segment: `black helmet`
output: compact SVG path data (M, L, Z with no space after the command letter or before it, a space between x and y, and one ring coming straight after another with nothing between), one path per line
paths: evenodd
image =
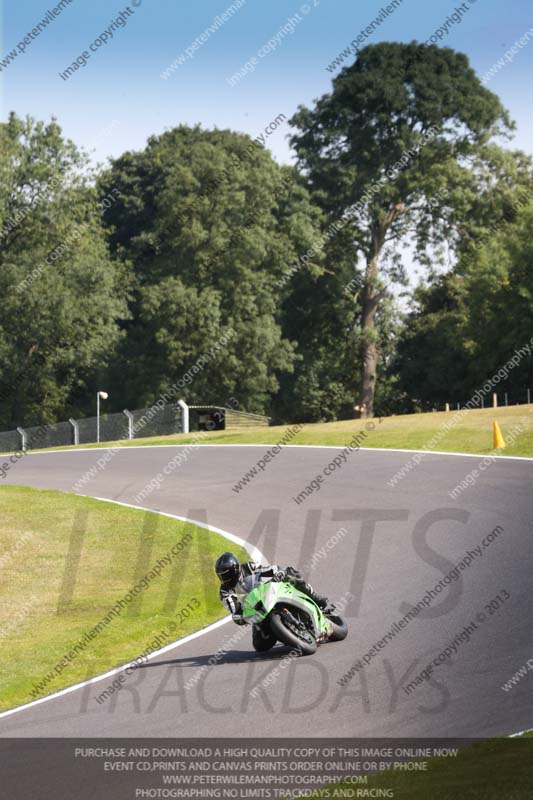
M231 553L225 551L217 560L215 566L215 570L223 586L230 587L230 588L235 586L239 578L240 570L240 564L237 558Z

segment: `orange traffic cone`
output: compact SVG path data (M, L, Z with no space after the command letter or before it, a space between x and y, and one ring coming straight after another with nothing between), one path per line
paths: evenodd
M500 429L498 422L494 419L493 426L493 449L504 449L506 446L506 444Z

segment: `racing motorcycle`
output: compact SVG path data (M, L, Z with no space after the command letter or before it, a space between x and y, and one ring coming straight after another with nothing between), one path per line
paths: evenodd
M334 608L325 612L309 597L300 591L287 581L269 581L258 585L254 585L253 576L250 576L250 590L242 600L243 616L246 623L267 626L274 637L282 643L298 650L301 655L313 655L321 643L339 641L345 639L348 632L347 624Z

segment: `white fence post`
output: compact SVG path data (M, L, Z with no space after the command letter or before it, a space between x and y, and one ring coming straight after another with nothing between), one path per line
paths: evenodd
M189 433L189 406L181 398L178 402L182 412L182 433Z
M74 445L79 445L79 425L77 421L70 417L69 422L73 427Z
M25 430L21 427L17 427L17 432L20 434L21 438L21 450L25 452L27 449L27 436Z
M498 407L498 398L497 393L493 393L493 407L496 408Z
M128 422L128 437L130 440L133 439L133 415L129 410L125 409L124 409L123 413L127 416Z

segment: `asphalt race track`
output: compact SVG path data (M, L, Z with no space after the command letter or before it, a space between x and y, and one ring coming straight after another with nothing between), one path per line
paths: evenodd
M122 691L101 706L94 699L109 683L105 680L0 718L1 737L117 737L259 736L456 737L505 735L533 727L532 677L527 677L508 693L500 688L533 654L533 524L533 461L502 459L484 471L476 484L453 500L448 494L478 463L481 458L431 454L392 489L387 483L409 458L406 452L366 450L354 453L300 506L292 499L340 452L334 448L287 447L238 494L231 489L269 447L265 446L201 446L142 503L146 507L205 522L235 534L258 546L270 562L303 567L324 547L314 569L306 570L311 582L334 601L353 594L347 612L351 631L345 642L324 645L310 658L282 661L287 652L279 646L269 654L254 654L250 631L188 691L183 686L240 629L230 623L162 654L134 673ZM178 447L122 448L86 487L83 493L135 504L134 497L180 451ZM103 455L102 449L27 455L9 472L7 483L71 491L73 483ZM499 525L497 536L435 598L428 609L410 621L342 687L337 681L413 606ZM452 658L437 668L429 679L407 694L403 688L475 619L477 623L467 642L464 636ZM489 606L494 597L511 597Z

